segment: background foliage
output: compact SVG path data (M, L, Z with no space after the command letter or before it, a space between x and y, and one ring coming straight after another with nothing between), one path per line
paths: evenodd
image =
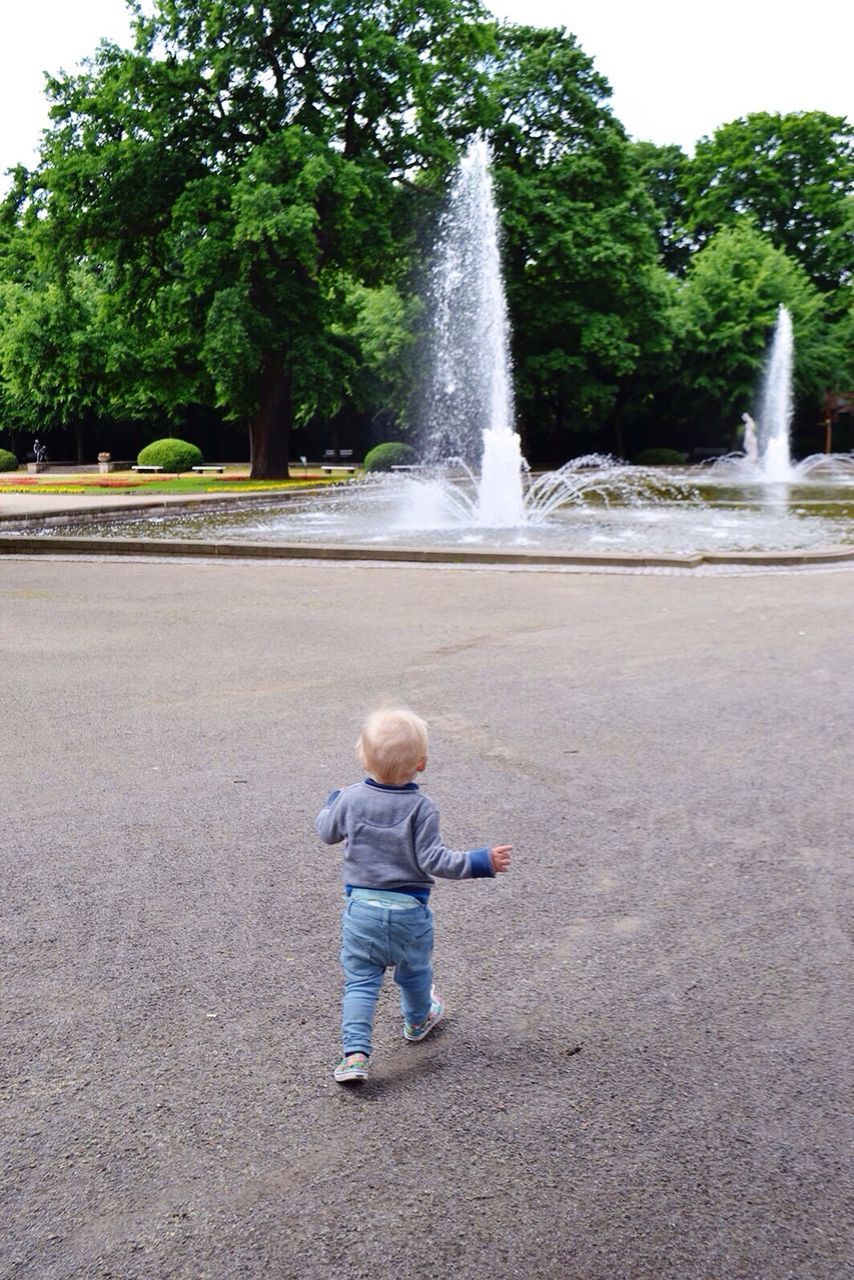
M742 412L751 406L778 305L791 308L796 329L798 426L805 445L817 434L823 392L854 388L851 263L854 244L854 133L846 120L811 111L734 120L698 143L695 155L629 138L609 107L610 87L567 31L495 23L476 0L366 0L357 11L337 0L244 6L235 0L158 0L149 18L137 13L133 48L102 44L80 71L48 79L52 120L34 173L19 169L0 213L0 425L4 442L25 457L31 435L52 432L51 455L92 459L101 448L130 458L155 438L179 433L213 458L250 456L255 478L284 475L290 458L343 446L363 454L373 442L410 433L411 352L422 316L419 292L436 217L459 153L476 129L491 136L502 216L519 424L531 462L558 461L596 447L633 456L645 448L728 448Z

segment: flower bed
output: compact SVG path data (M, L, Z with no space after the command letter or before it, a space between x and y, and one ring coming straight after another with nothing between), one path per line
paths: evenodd
M95 493L105 491L132 491L147 494L202 494L223 493L236 494L261 491L289 491L348 483L349 479L339 476L308 476L286 480L254 480L237 475L209 476L195 476L163 474L141 476L135 475L80 475L60 481L50 477L10 473L7 477L0 476L0 493L76 494Z

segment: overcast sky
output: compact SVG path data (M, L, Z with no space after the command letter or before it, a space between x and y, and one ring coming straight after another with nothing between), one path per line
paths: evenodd
M490 6L499 16L536 25L562 25L571 30L613 87L612 107L632 136L662 143L677 142L687 150L721 124L753 111L822 110L854 119L854 77L849 70L854 39L854 6L850 0L817 0L797 6L756 0L715 0L714 5L689 5L683 0L495 0ZM3 0L0 52L0 174L17 162L32 164L39 135L46 122L42 72L73 68L104 36L125 43L129 32L123 0L27 0L19 5Z

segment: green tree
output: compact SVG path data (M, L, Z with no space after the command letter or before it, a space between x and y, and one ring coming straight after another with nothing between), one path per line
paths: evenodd
M693 243L687 228L688 216L683 187L689 159L678 145L659 145L646 141L637 141L630 144L630 150L652 205L653 225L662 263L668 272L677 276L683 276L692 253Z
M85 262L72 263L62 275L52 271L43 251L43 229L35 219L23 226L18 217L21 189L18 185L4 203L0 219L0 401L5 426L41 435L57 427L74 427L79 461L83 461L83 425L97 416L109 396L108 385L115 354L111 342L112 321L110 292Z
M791 311L795 332L797 394L814 397L834 380L841 356L839 329L827 320L826 300L811 282L804 268L747 220L719 231L694 257L679 296L682 343L681 378L696 418L734 424L754 402L761 368L781 302Z
M498 52L490 69L492 101L490 121L504 232L508 298L514 332L513 349L518 404L531 436L553 456L567 455L566 431L590 432L602 426L618 402L621 386L647 354L668 352L670 285L658 263L651 226L655 217L622 128L607 106L609 87L571 35L561 31L506 26L500 31Z
M684 185L690 229L702 244L719 228L750 214L772 243L785 250L804 267L815 285L824 291L834 290L850 274L854 253L854 233L848 212L854 185L854 130L845 118L815 111L786 114L756 113L723 126L711 137L701 140L685 172Z
M410 354L422 305L419 299L393 283L372 288L356 283L350 294L350 314L347 324L340 331L340 337L349 344L352 354L350 370L343 391L356 410L368 414L380 424L399 423L405 419L412 388Z
M353 285L381 286L405 235L414 176L439 171L450 162L468 103L479 96L482 75L476 66L491 36L479 2L369 0L356 11L339 0L247 6L234 0L158 0L150 19L138 15L134 50L104 45L84 72L52 81L53 123L32 188L32 213L48 223L58 273L82 257L97 271L108 271L138 354L137 396L173 410L196 399L214 401L229 418L249 419L253 476L286 475L290 427L317 412L330 412L353 370L353 344L344 335L353 317Z
M52 282L37 290L18 283L0 283L0 363L6 404L12 423L40 434L56 426L80 426L98 403L100 360L98 323L95 311L97 300L85 277L75 279L66 290Z

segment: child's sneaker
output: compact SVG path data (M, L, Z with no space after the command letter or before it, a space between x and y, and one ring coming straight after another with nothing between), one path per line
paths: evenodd
M426 1037L440 1021L445 1012L445 1006L433 988L431 992L431 1006L429 1014L426 1020L419 1024L411 1024L405 1021L404 1025L403 1034L408 1041L415 1042L419 1041Z
M368 1059L363 1053L353 1053L342 1058L334 1070L334 1079L341 1084L358 1083L368 1079Z

